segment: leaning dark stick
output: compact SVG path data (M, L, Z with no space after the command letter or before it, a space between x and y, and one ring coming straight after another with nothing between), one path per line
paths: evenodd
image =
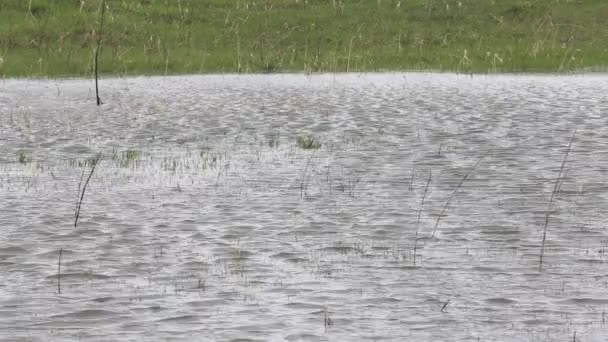
M77 192L78 194L75 207L75 213L78 211L80 194L81 193L81 189L83 178L84 178L85 168L83 167L78 185Z
M101 45L103 25L104 21L105 9L105 0L103 0L102 3L102 9L99 34L97 45L95 53L95 78L96 98L96 102L99 107L102 103L102 102L99 96L98 81L98 57Z
M541 248L539 264L539 271L542 271L544 252L545 248L546 236L549 220L550 212L553 202L557 193L558 193L562 183L563 183L562 176L563 171L569 154L570 153L573 140L576 134L576 129L575 129L570 139L566 153L563 160L557 177L555 183L546 212L545 216L545 220L542 240L541 244Z
M566 169L563 175L559 185L557 189L558 189L556 196L559 196L561 191L561 186L562 186L564 181L568 175L570 169Z
M475 169L478 165L487 155L490 151L487 151L464 176L446 202L439 215L436 222L432 232L430 235L431 238L434 237L435 233L440 221L450 202L464 182L468 177Z
M444 311L450 302L450 299L448 299L444 305L442 307L440 311L442 312L446 312Z
M81 207L83 201L87 186L101 157L102 156L101 151L93 162L93 164L91 170L87 179L84 185L80 194L80 198L77 204L76 210L75 213L75 219L74 226L76 229Z
M58 266L58 276L57 274L58 280L58 294L62 293L61 292L61 261L62 253L63 249L61 248L59 253Z

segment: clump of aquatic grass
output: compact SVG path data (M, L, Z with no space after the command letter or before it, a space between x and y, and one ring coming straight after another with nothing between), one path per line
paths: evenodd
M271 137L270 137L268 141L268 145L270 148L274 148L279 147L280 141L280 140L278 136L274 137L275 136Z
M112 159L115 162L121 167L125 168L126 167L130 167L134 166L138 163L140 156L140 151L133 149L129 149L120 153L114 152Z
M576 134L576 128L571 137L563 160L557 177L554 186L547 209L545 215L545 220L542 240L541 245L540 257L539 264L539 270L542 270L545 247L546 237L549 220L550 213L555 197L559 191L562 183L563 183L563 178L562 176L567 159L570 152L573 140Z
M347 181L345 184L338 180L339 184L338 189L342 192L347 192L350 197L355 197L355 190L358 184L360 183L361 179L360 177L356 177L354 178L350 176L349 176Z
M32 160L31 156L26 152L24 151L19 151L17 155L17 159L20 164L26 164L31 162Z
M313 150L319 149L321 147L321 143L313 136L309 135L304 135L306 136L299 136L296 138L296 142L298 146L302 149L308 150L312 149Z
M94 156L87 158L83 159L73 158L69 158L67 161L68 165L73 168L81 168L92 167L96 162L96 156Z
M333 320L330 316L330 313L327 307L325 307L323 308L324 320L324 326L325 330L326 330L334 325L334 321Z

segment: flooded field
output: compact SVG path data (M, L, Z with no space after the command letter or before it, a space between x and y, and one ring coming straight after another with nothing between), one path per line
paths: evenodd
M101 80L102 107L95 107L93 82L81 80L54 81L0 80L0 330L0 339L10 341L98 340L109 341L434 341L606 341L608 334L608 98L608 76L473 76L414 74L223 76L169 77ZM74 214L79 192L99 151L102 155L89 182L75 229ZM557 180L558 188L549 211L543 267L538 266L547 211ZM559 180L559 175L573 130L577 130Z

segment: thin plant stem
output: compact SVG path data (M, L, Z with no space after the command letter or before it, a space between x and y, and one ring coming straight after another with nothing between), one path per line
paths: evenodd
M545 220L541 245L540 257L539 262L539 271L543 270L542 269L545 249L546 237L548 226L551 209L556 196L560 189L563 182L562 175L569 154L571 150L572 144L577 131L576 128L573 132L569 142L568 147L563 160L557 177L555 183L550 199L545 215Z
M58 280L58 294L61 294L61 260L63 249L64 248L61 248L59 253L58 264L58 272L57 276Z
M98 58L101 46L103 28L105 13L105 0L103 0L101 5L102 7L99 35L98 37L97 46L95 52L95 82L96 96L96 100L97 106L101 106L102 102L99 95L98 78Z
M76 229L78 221L80 215L81 207L87 187L91 178L100 159L101 159L102 153L100 152L97 157L93 160L93 164L90 172L83 187L82 186L82 190L79 195L79 198L75 212L75 217L74 226Z
M439 225L440 221L444 214L450 202L458 191L464 182L468 177L476 168L479 164L487 155L490 151L485 152L480 158L474 165L464 176L446 202L439 215L437 219L432 232L430 235L431 238L433 238L435 234L436 230Z

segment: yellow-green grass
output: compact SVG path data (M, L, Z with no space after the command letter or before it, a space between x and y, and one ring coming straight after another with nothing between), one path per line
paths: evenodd
M106 0L107 9L100 60L100 72L107 75L248 72L328 72L406 70L431 70L469 72L556 72L605 70L608 63L608 1L602 0ZM93 70L93 57L99 30L100 0L1 0L0 5L0 75L4 77L90 76Z

